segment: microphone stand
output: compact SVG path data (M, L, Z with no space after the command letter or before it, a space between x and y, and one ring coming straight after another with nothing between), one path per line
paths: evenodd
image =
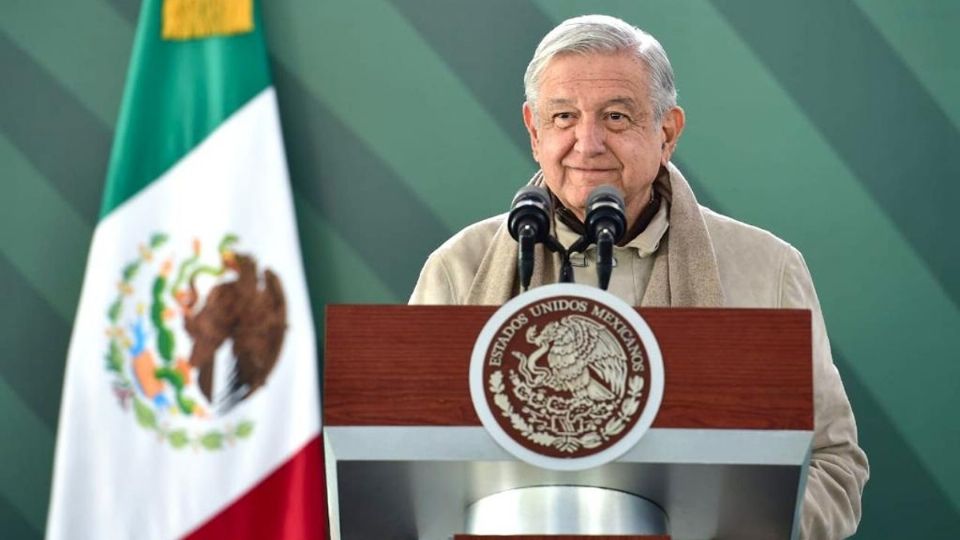
M521 278L521 286L524 291L528 290L534 267L534 249L536 242L536 232L533 226L525 223L520 229L518 236L519 249L518 254L518 266Z
M597 236L597 263L598 285L603 290L607 290L612 271L614 236L608 227L603 227L599 232Z

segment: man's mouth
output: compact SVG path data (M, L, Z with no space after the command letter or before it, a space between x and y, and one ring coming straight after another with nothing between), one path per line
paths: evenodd
M590 180L600 180L609 179L614 175L618 173L618 169L612 168L586 167L573 167L567 166L567 170L575 176Z

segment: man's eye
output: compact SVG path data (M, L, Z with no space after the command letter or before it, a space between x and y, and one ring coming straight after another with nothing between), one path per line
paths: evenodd
M626 114L619 112L610 112L606 114L606 124L608 128L615 131L627 130L632 122L631 118Z
M565 127L573 124L575 120L575 117L572 113L564 112L553 114L553 122L556 126L561 127Z

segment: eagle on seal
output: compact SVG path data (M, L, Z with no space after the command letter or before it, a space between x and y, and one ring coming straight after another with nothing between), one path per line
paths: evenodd
M627 370L627 359L624 350L607 328L589 318L579 315L569 315L559 320L548 323L538 335L535 327L528 329L526 337L529 342L539 346L522 367L555 389L569 391L576 398L588 397L595 401L606 401L623 397ZM547 351L547 368L540 367L535 363Z
M197 300L196 288L191 278L189 299L185 307L184 328L194 341L188 364L198 370L198 384L201 391L211 404L218 400L220 409L228 410L263 386L279 357L286 329L286 306L281 282L275 273L267 269L259 276L256 262L251 256L227 251L223 257L224 268L232 270L238 275L235 280L218 284L211 289L199 311L193 314L193 307ZM227 339L231 340L233 354L236 360L235 368L229 379L228 387L223 396L213 396L214 357L217 350Z

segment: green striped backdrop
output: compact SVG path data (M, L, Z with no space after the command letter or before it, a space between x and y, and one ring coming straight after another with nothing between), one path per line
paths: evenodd
M804 251L819 290L837 361L854 406L874 474L864 496L864 520L858 538L953 538L960 534L960 248L948 212L960 202L960 45L960 5L953 0L758 2L713 0L588 2L533 0L269 0L264 7L273 74L278 91L307 273L318 325L325 303L404 303L427 253L464 224L500 211L534 168L520 119L522 71L540 36L565 17L599 9L638 24L660 38L672 58L689 123L676 158L706 205L775 232ZM0 521L0 535L9 538L39 537L44 530L64 360L91 234L95 224L139 7L137 0L0 0Z

